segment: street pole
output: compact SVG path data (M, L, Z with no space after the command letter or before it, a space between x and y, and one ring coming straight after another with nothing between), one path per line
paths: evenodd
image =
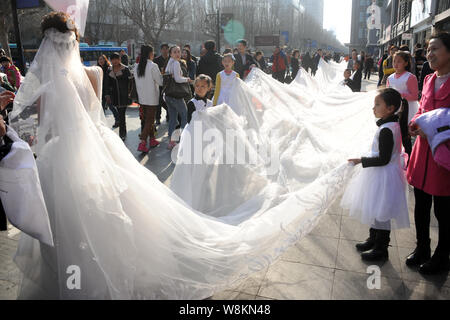
M17 6L16 0L11 0L11 5L13 21L15 32L16 43L18 52L18 67L22 73L23 74L25 75L26 70L25 66L25 62L22 45L18 19Z
M220 49L221 45L220 47L221 28L220 13L220 9L217 9L217 52L221 52Z

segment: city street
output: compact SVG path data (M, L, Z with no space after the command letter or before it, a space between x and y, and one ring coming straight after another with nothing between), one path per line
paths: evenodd
M381 273L379 289L368 289L368 279L372 274L366 273L369 265L363 262L354 246L358 242L367 238L369 228L350 218L346 212L339 207L339 198L322 218L317 226L309 235L287 251L276 263L237 286L226 291L215 295L212 299L229 300L235 299L250 300L322 299L349 299L353 300L382 299L388 300L431 299L450 299L450 281L447 274L441 276L425 277L405 265L405 258L415 249L415 234L413 213L414 201L412 189L409 190L409 210L412 227L407 230L393 231L391 235L391 246L389 250L389 261L379 265ZM125 143L141 164L158 176L159 180L168 185L174 168L170 157L171 151L167 150L168 139L167 134L167 124L163 113L162 124L158 127L157 138L162 144L147 155L143 155L136 151L139 143L138 134L140 130L140 125L138 107L129 107L127 114L128 137ZM21 232L9 225L8 232L0 232L0 300L5 299L12 300L16 299L20 281L20 272L12 261ZM432 248L436 247L438 232L436 220L432 214L431 232ZM374 75L371 81L363 81L363 91L375 90L378 76ZM114 122L108 110L107 118L110 125Z

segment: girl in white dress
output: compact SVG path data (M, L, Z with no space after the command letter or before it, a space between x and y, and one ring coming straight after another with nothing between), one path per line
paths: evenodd
M390 229L395 228L409 228L409 219L406 195L406 180L402 162L402 139L400 126L401 118L406 114L395 115L405 101L397 91L391 88L387 88L379 91L375 99L374 113L376 117L381 119L377 122L379 128L375 135L370 156L357 159L352 159L348 161L356 165L361 163L363 168L353 179L346 190L341 203L343 207L350 210L350 216L358 218L361 222L370 226L370 235L366 242L357 244L356 248L362 252L362 259L368 261L375 261L388 259L388 248L390 240Z
M419 92L418 87L418 82L416 76L410 72L412 59L410 54L408 52L400 51L394 55L393 65L396 72L388 77L387 82L387 87L394 88L401 94L402 98L407 100L407 107L408 111L404 110L399 110L408 116L403 120L408 123L409 123L418 111L419 107L418 96ZM406 152L410 157L412 149L412 142L405 124L404 129L406 130L402 131L403 145Z
M219 105L224 103L229 104L230 95L232 91L232 87L234 82L239 76L238 72L233 71L234 61L234 57L231 53L223 55L222 63L225 69L217 74L216 79L216 86L213 101L213 106Z

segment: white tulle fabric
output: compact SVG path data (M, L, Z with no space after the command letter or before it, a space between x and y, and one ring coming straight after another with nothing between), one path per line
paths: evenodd
M387 165L378 167L358 168L359 172L350 182L346 189L341 202L342 206L350 212L350 216L354 217L366 225L379 229L390 230L410 227L407 199L407 183L405 174L405 170L407 161L407 155L402 152L402 138L399 123L391 122L381 125L375 135L370 154L366 155L370 157L378 156L379 152L379 134L384 128L388 128L392 133L394 141L393 151L390 161Z
M80 61L78 45L69 35L48 31L16 99L14 110L16 129L24 131L32 127L33 117L29 106L38 99L39 123L35 149L41 182L52 225L55 250L22 234L15 260L24 275L20 298L93 299L202 299L236 285L242 280L272 263L288 248L308 233L341 193L352 171L345 161L349 156L359 155L368 148L376 128L371 109L374 94L356 94L338 84L345 66L322 63L315 79L302 70L292 85L280 84L259 70L253 70L246 82L236 82L230 106L222 105L194 115L193 120L183 133L179 153L179 160L193 141L187 134L214 128L223 134L228 129L235 129L237 136L250 150L259 145L278 146L279 163L275 171L262 161L255 164L178 164L175 170L171 190L161 183L154 174L140 165L115 133L106 127L101 105L92 88ZM74 265L81 268L81 290L69 290L67 268ZM194 126L200 120L202 127ZM253 128L251 136L245 133Z

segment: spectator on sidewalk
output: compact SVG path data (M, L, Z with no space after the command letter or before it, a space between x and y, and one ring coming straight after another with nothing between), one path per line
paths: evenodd
M386 51L380 59L378 63L378 72L379 80L377 86L378 87L380 87L381 84L384 76L383 68L383 64L386 59L387 59L388 55Z
M193 55L191 47L189 44L187 44L182 48L184 49L188 49L191 55L192 62L193 60L197 66L198 62L198 58L197 57Z
M166 67L170 57L169 56L169 46L167 43L163 43L160 47L160 56L154 59L154 63L156 63L157 64L159 68L161 73L164 74L165 70ZM162 86L160 86L159 90L160 94L159 101L159 106L158 106L155 118L155 123L156 125L160 125L161 116L163 107L166 111L166 120L168 123L169 119L169 118L167 110L167 106L163 98Z
M345 80L345 84L351 88L353 92L361 92L362 80L362 72L360 66L360 62L356 60L353 64L353 73L349 76L348 74L350 70L348 68L344 74Z
M389 51L389 55L385 61L383 63L383 67L382 65L383 71L383 81L382 79L381 85L386 85L387 79L391 74L395 73L395 70L393 66L393 58L395 54L400 49L396 46L395 45L391 46Z
M13 102L14 97L14 93L5 90L0 93L0 160L9 153L10 148L12 143L6 135L7 129L5 120L7 117L7 113L5 108ZM7 223L6 214L0 200L0 231L7 231Z
M365 74L364 79L370 80L370 78L374 63L374 60L371 55L367 55L364 64L364 70Z
M291 61L291 66L292 72L291 77L293 81L296 77L298 73L300 67L300 63L299 58L300 58L300 54L299 50L294 50L292 54Z
M307 52L303 55L302 60L302 67L309 73L311 68L312 60L311 62L311 57L309 52Z
M138 151L146 153L149 152L149 148L157 147L160 142L155 139L154 121L156 112L159 102L159 87L163 85L163 79L160 71L158 65L153 62L154 54L154 50L152 46L148 45L142 45L141 50L141 59L134 71L134 76L139 99L139 103L143 110L144 116L144 126L141 135L141 143L139 144ZM147 140L149 140L149 147L147 147Z
M275 47L274 52L270 60L272 63L272 77L282 83L284 83L286 72L287 67L288 65L287 58L283 51L282 52L279 46Z
M315 76L316 72L317 72L320 61L320 60L323 56L323 52L322 49L318 49L316 53L312 59L312 65L311 63L312 71L312 75Z
M358 56L357 51L358 50L354 49L352 50L351 59L350 58L347 64L347 69L353 70L353 66L355 61L358 61Z
M123 48L120 52L120 59L122 64L126 66L129 66L130 64L129 58L127 54Z
M239 75L240 78L244 80L245 78L253 67L256 66L256 62L253 57L252 55L247 52L246 53L247 45L247 41L243 39L239 40L237 44L238 48L238 54L234 55L235 60L235 64L234 69Z
M119 121L119 136L124 141L127 135L126 120L126 112L127 108L131 103L131 99L130 99L132 79L133 77L129 68L121 63L121 59L120 54L114 52L111 56L111 60L112 66L108 69L106 87L107 96L106 94L107 103L112 105L117 108Z
M258 68L259 68L263 71L266 72L266 68L267 68L266 62L262 51L256 51L254 58L254 59L256 63Z
M19 70L12 62L10 58L6 56L2 56L1 58L0 56L0 62L3 68L4 72L7 76L8 80L9 83L18 90L21 84L22 78L22 77Z
M204 74L209 76L213 80L215 85L216 74L223 70L222 62L222 58L220 54L216 52L216 44L214 40L209 40L204 43L205 50L206 48L206 53L200 58L197 69L197 75Z

